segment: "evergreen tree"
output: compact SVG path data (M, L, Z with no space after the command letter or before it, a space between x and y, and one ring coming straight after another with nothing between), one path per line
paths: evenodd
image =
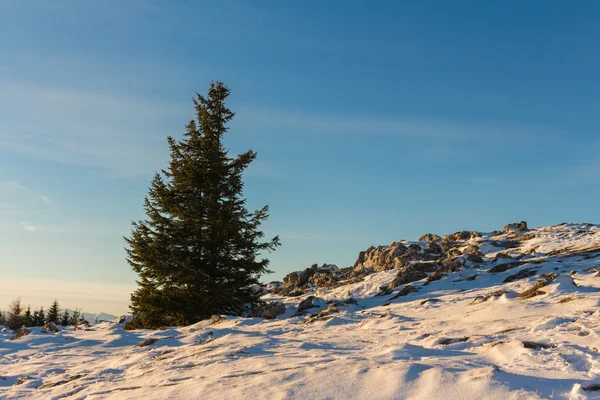
M27 326L25 327L30 327L34 326L33 316L32 314L30 305L28 305L23 317L23 325Z
M34 311L34 326L40 326L44 325L45 321L45 314L43 306L38 310Z
M20 298L16 298L9 306L9 309L7 313L6 322L6 326L13 330L21 328L23 324L23 311Z
M0 312L0 325L5 325L6 321L5 313L1 311Z
M57 300L54 300L48 311L46 318L46 322L53 322L56 324L60 323L59 322L59 304Z
M74 310L70 320L70 324L73 325L75 330L77 330L78 327L83 320L83 315L80 309L75 308L75 310Z
M261 258L261 253L274 250L279 244L279 237L263 242L264 233L259 229L262 222L268 218L268 206L250 213L242 194L243 186L242 173L257 156L252 149L231 159L222 140L234 115L224 104L230 92L222 82L212 82L207 97L199 95L195 98L196 120L191 121L182 140L168 139L171 155L170 168L155 174L144 206L148 219L134 222L130 237L125 239L127 243L127 260L139 277L137 290L131 296L131 309L136 316L128 328L155 328L160 326L190 324L209 317L213 314L242 314L246 304L257 303L258 297L251 289L262 273L268 272L269 259Z
M71 321L71 317L68 311L69 310L64 310L60 318L60 325L65 326L69 326Z

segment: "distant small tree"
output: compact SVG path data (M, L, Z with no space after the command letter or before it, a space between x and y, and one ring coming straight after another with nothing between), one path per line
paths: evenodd
M34 321L33 316L30 305L28 305L23 317L23 325L27 326L25 327L30 327L34 326Z
M0 311L0 325L5 325L6 320L4 312Z
M71 317L71 323L74 327L75 330L77 330L79 326L83 319L83 317L80 309L75 308Z
M9 306L9 309L7 315L6 322L6 326L13 330L19 329L23 324L23 312L20 298L16 298Z
M68 311L69 310L64 310L62 314L61 313L60 323L62 326L66 326L70 325L71 319L71 317Z
M33 314L33 326L40 326L44 325L45 321L45 315L43 307L40 307L40 309L34 311Z
M46 316L46 322L53 322L56 324L60 323L59 322L59 304L57 300L54 300L54 301L50 307Z

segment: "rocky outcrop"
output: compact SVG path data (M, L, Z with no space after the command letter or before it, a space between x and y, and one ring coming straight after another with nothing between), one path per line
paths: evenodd
M436 234L428 233L418 238L418 241L423 242L433 242L440 241L442 238Z
M348 278L345 272L341 270L334 264L323 264L320 268L317 263L302 271L290 273L283 278L283 286L276 286L273 283L269 284L269 290L274 293L287 296L296 296L304 294L305 291L312 286L330 288L338 286L339 282Z
M281 314L285 313L285 306L282 302L276 301L254 309L250 314L250 317L254 317L268 319L273 319L277 316Z
M503 228L503 232L520 232L527 231L528 229L527 222L525 221L520 221L522 222L508 224Z

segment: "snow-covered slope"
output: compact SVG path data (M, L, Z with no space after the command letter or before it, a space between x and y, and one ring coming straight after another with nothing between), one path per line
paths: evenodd
M305 286L296 298L270 293L265 295L266 302L282 301L287 311L275 319L228 317L160 331L125 331L115 322L96 324L89 330L64 330L56 334L45 334L37 330L17 340L9 340L12 332L0 332L0 398L55 399L141 399L288 399L560 399L600 398L600 226L587 224L565 224L519 232L466 235L457 242L459 247L477 247L479 255L438 279L425 278L402 285L389 285L400 273L395 269L376 272L325 287ZM310 296L315 296L305 314L296 315L297 307ZM145 347L136 347L143 339L159 339ZM427 243L414 242L425 249Z

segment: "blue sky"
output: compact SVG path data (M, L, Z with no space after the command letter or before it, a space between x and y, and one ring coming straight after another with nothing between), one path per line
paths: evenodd
M268 234L282 236L283 246L271 256L273 273L264 280L281 279L285 273L319 263L353 264L358 252L370 245L415 238L426 231L442 234L464 229L491 230L524 218L533 226L564 222L599 222L600 168L599 153L600 71L600 5L596 2L456 2L265 2L129 1L0 1L0 306L20 294L25 303L48 304L56 295L66 307L83 307L86 311L124 313L135 278L124 258L122 236L128 233L131 220L142 218L142 201L153 173L168 163L167 135L179 137L194 114L191 102L194 91L205 92L211 80L222 80L232 88L230 106L237 114L226 141L233 154L253 147L260 156L246 175L248 204L255 208L269 202L272 216L265 227Z

